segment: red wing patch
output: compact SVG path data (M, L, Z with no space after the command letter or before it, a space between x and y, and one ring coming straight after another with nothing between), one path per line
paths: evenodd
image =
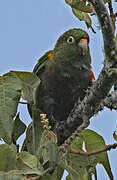
M90 69L91 79L92 84L95 80L95 79L92 69Z
M48 68L48 74L52 73L51 72L51 68L49 66Z
M49 60L52 61L53 59L53 55L54 54L50 53L48 55ZM51 72L51 68L49 66L48 68L48 74L52 73Z
M53 59L53 55L54 54L50 53L48 55L49 60L52 60Z

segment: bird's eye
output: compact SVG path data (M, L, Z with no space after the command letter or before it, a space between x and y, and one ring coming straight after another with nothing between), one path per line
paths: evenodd
M68 44L72 44L76 41L75 40L71 35L70 37L68 37L67 42Z

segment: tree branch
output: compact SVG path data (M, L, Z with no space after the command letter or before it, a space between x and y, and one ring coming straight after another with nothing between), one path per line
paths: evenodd
M100 0L89 0L89 1L93 6L97 14L101 27L104 41L105 59L104 67L101 72L97 80L90 89L87 93L84 99L81 103L77 103L74 108L71 112L67 120L68 121L59 122L56 125L54 130L57 135L58 139L58 141L60 144L64 142L63 146L64 148L70 144L71 142L77 135L80 132L89 125L89 120L94 114L98 113L101 102L105 99L109 92L112 86L116 80L117 78L117 50L115 42L114 30L113 27L112 22L109 16L105 6L103 2ZM84 123L80 124L79 125L79 120L77 119L82 119ZM71 136L69 135L75 131L75 133ZM65 142L63 141L67 138L68 138ZM77 129L76 131L76 127L78 127Z
M107 145L102 148L98 150L94 150L89 152L84 152L80 150L71 149L71 151L70 149L71 153L83 155L88 156L93 155L106 151L110 151L111 149L115 149L117 147L117 143L115 143L111 145Z
M27 102L23 102L21 101L18 103L22 104L26 104L26 105L31 103Z
M103 110L104 106L110 109L110 110L114 109L112 110L117 110L117 91L112 91L114 92L110 92L112 93L108 95L101 104L100 107L101 110L102 108Z
M114 17L117 18L117 11L115 14L114 12Z
M116 29L115 24L116 21L116 17L114 13L112 5L112 1L110 0L108 0L108 5L110 13L110 16L113 24L114 30Z

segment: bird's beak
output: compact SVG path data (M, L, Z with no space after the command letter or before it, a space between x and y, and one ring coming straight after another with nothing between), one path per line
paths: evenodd
M88 47L88 38L86 37L82 37L84 38L81 38L78 44L83 50L83 55L85 55L87 51Z

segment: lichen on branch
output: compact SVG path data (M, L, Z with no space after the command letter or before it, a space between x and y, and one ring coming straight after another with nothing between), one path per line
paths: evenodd
M82 102L76 104L70 114L67 120L68 121L60 122L56 122L59 123L55 125L55 131L57 134L59 143L60 142L64 142L63 147L64 147L70 144L70 143L77 135L80 132L89 125L89 119L95 115L100 109L99 107L108 94L110 90L117 78L117 47L116 47L114 31L113 25L110 17L104 4L101 0L89 0L95 10L96 13L99 20L102 31L102 32L104 43L105 59L104 66L97 80L90 89L91 90L88 90L86 95ZM78 121L79 118L83 120L83 122L79 127ZM69 137L65 142L63 141L67 138L65 137ZM78 126L77 130L76 131L76 126ZM71 136L69 134L73 133Z

